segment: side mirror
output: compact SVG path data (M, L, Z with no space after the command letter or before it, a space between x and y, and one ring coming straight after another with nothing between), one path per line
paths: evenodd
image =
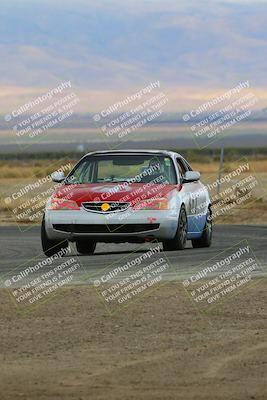
M199 180L200 178L200 173L197 171L186 171L185 175L183 179L183 183L195 182Z
M51 174L51 176L52 180L57 183L60 183L66 179L65 175L63 171L56 171Z

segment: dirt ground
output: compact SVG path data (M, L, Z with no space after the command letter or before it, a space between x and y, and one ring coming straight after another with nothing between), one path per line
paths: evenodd
M107 399L116 400L140 399L149 400L186 399L208 400L225 399L230 400L267 399L267 320L266 303L267 279L261 279L254 284L205 315L199 313L179 282L166 284L113 316L108 313L92 286L80 286L62 290L60 294L30 313L22 314L16 310L6 290L0 290L1 317L0 322L1 352L0 400L13 399L33 400L42 399L76 399Z

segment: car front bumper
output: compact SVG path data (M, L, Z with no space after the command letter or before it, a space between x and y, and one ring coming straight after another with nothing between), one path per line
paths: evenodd
M87 237L99 241L134 241L135 238L140 240L148 238L155 238L161 240L174 238L177 229L178 219L177 213L173 210L143 210L133 211L131 208L125 211L107 214L101 214L87 211L83 209L77 210L46 210L45 215L45 222L46 232L49 239L67 239L71 241Z

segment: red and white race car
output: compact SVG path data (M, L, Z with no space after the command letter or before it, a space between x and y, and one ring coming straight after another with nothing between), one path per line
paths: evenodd
M97 242L112 242L116 243L129 242L135 243L156 239L162 242L164 250L180 250L184 248L187 240L191 240L193 247L207 247L211 245L212 233L211 202L208 191L200 181L200 175L198 171L193 171L189 164L182 156L175 152L159 150L115 150L113 151L99 151L86 154L66 177L63 172L58 171L52 174L52 178L55 182L60 183L47 203L43 219L41 233L43 251L47 256L51 256L64 248L68 248L68 241L75 242L78 252L82 254L93 254Z

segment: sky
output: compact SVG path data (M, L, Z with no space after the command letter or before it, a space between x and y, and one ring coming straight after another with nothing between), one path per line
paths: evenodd
M264 104L266 100L267 18L267 1L232 0L126 0L97 0L57 1L45 0L0 0L0 108L5 111L66 80L70 80L82 100L81 111L90 110L94 111L157 80L161 81L161 87L169 96L171 100L168 106L171 110L187 108L200 98L204 100L237 85L239 82L249 80L251 85Z

